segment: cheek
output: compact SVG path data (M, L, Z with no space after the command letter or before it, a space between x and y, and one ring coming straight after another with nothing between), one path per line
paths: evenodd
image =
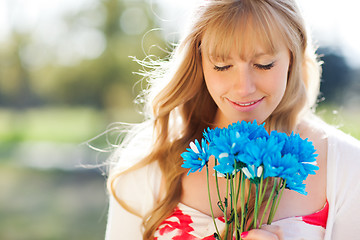
M202 60L203 62L203 66L202 64L203 69L203 73L205 81L205 83L210 94L216 102L216 98L224 94L227 90L229 83L224 79L227 79L226 75L225 77L225 72L218 72L213 69L214 65L208 60L203 58Z
M215 102L217 102L216 98L221 94L219 87L217 89L216 85L218 85L216 79L213 78L209 76L204 75L205 79L206 86L210 95Z
M226 81L215 73L212 72L214 71L209 70L205 70L204 73L205 82L208 90L211 96L214 98L218 97L220 95L226 91Z
M286 89L287 83L287 74L282 71L276 71L271 74L263 83L261 90L262 91L270 97L272 103L277 104L280 102L284 95ZM259 84L258 87L260 88Z
M279 74L276 78L276 84L273 84L278 88L280 92L284 92L286 88L287 84L287 73L282 73L284 74Z
M273 88L273 91L277 92L278 95L282 95L278 97L281 97L281 99L284 94L286 89L288 77L288 67L289 66L285 65L274 74L273 79L273 83L271 87Z

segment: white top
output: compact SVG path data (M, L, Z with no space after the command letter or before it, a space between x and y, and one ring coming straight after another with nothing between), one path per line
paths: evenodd
M216 231L212 218L208 215L203 213L184 204L179 203L172 215L167 218L158 228L154 235L156 240L161 240L178 239L193 239L204 240L215 239L213 236ZM326 203L324 207L315 213L305 216L299 216L291 217L272 222L271 224L281 226L286 240L296 240L303 239L320 240L324 239L325 229L319 221L319 214L323 215L323 214L327 215L328 207ZM220 233L224 231L226 226L224 216L215 218L216 225ZM314 221L316 218L316 224Z
M327 199L329 203L329 210L327 224L324 239L329 240L359 239L360 233L360 206L359 202L360 198L360 141L335 129L329 129L328 134L327 185ZM119 177L117 181L116 195L142 216L152 209L159 193L161 178L161 172L156 162L140 169ZM111 195L106 236L106 240L114 240L125 239L138 240L142 239L141 218L124 210ZM292 236L295 231L284 231L284 240L313 240L313 237L305 236L299 233ZM278 221L279 226L283 223L288 226L293 226L293 218L289 218ZM302 232L307 232L301 230L306 223L300 222L296 229Z

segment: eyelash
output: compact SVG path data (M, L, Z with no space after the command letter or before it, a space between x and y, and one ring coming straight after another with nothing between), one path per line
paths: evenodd
M255 68L257 68L261 70L269 70L274 66L274 62L271 63L266 65L256 64L254 64Z
M222 72L220 71L225 71L231 67L231 65L228 65L220 67L215 65L214 68L214 70L218 71Z
M265 65L258 64L254 64L254 67L261 70L269 70L273 67L275 62L272 62L272 63ZM228 65L220 67L215 65L214 68L214 70L219 71L219 72L228 70L232 65Z

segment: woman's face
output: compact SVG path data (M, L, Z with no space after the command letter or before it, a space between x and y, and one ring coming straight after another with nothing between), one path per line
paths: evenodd
M204 53L202 55L202 63L205 81L209 92L218 107L214 122L217 127L226 127L230 124L241 120L252 121L256 119L258 123L264 122L271 114L279 104L285 92L290 62L290 53L286 46L282 46L275 54L271 54L264 52L262 48L257 48L254 54L245 60L240 59L235 48L226 60L222 61Z

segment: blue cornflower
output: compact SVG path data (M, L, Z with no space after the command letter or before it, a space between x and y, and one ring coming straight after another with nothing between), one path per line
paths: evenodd
M237 160L243 162L244 164L251 165L255 164L255 165L259 166L262 162L265 155L268 154L272 147L269 141L265 138L258 138L258 139L250 141L245 144L244 145L244 149L243 153L238 156Z
M248 135L248 133L241 133L234 131L222 131L219 136L213 138L213 140L210 144L211 149L211 153L216 157L223 153L227 153L230 155L235 156L239 154L243 151L245 144L249 142Z
M314 162L316 161L315 156L316 158L317 154L314 154L316 150L314 148L313 144L307 139L302 139L299 134L297 134L291 133L291 134L288 138L282 152L284 153L282 154L290 153L298 155L300 159L301 158L302 162Z
M247 178L252 179L261 177L259 171L263 171L264 160L270 156L274 156L277 152L279 156L282 149L283 142L278 143L278 139L270 136L271 137L267 138L266 137L254 139L245 145L244 153L239 155L237 160L243 163L247 167L242 168Z
M277 177L284 176L289 173L289 174L293 173L297 171L299 167L298 162L288 157L283 158L282 151L285 143L287 139L287 135L273 131L270 135L269 139L267 140L266 144L263 144L262 148L265 152L263 157L264 173L264 178L271 177Z
M300 165L298 161L297 162L297 158L290 154L287 154L283 156L282 157L280 153L274 153L273 155L269 155L265 158L264 159L264 178L269 177L280 177L286 179L288 179L299 172Z
M266 131L264 127L265 123L258 125L256 120L254 120L253 123L244 121L238 122L233 124L228 127L229 131L236 131L240 133L240 134L247 133L250 140L258 138L268 137L269 135L267 131Z
M283 142L287 141L289 136L285 133L283 132L279 132L275 130L270 133L270 137L272 137L277 138L279 142Z
M219 164L215 166L214 165L214 170L224 175L230 174L234 173L235 169L234 164L234 160L233 156L226 153L223 153L219 155L218 160Z
M211 148L210 152L218 161L218 165L215 166L214 169L219 172L226 175L227 174L232 173L235 169L234 165L235 161L235 157L238 153L240 149L241 143L243 140L247 141L244 138L240 139L239 135L233 132L228 132L222 131L220 135L213 138L210 144Z
M295 174L291 176L290 175L287 179L286 177L286 184L285 188L292 190L304 195L307 195L307 193L305 190L306 185L302 182L304 182L304 178L299 174Z
M200 145L198 141L199 140L195 140L195 143L193 142L190 143L190 148L187 148L187 151L181 154L181 156L184 160L184 162L182 165L183 168L190 168L188 175L198 170L201 171L204 166L208 163L209 157L209 148L207 143L205 139L201 139L201 147Z
M305 194L305 185L303 182L309 174L315 174L315 171L319 169L315 164L316 156L314 146L307 139L303 140L299 135L293 133L289 136L285 133L274 131L269 135L265 129L264 124L258 125L255 119L253 123L243 121L232 124L225 128L206 129L203 134L204 138L201 141L201 147L197 140L181 155L185 160L182 167L190 169L189 173L201 170L207 163L210 155L214 155L218 162L214 169L220 173L225 174L233 174L237 171L241 171L252 181L258 180L264 173L264 178L271 177L279 177L287 181L286 187L292 190Z
M241 171L245 174L246 178L248 178L251 182L255 182L259 180L263 172L263 168L264 169L262 165L258 166L252 165L247 165L247 166L242 168Z
M286 142L285 143L282 153L284 155L288 153L295 155L298 159L299 163L301 163L300 171L299 173L305 178L310 174L314 175L316 170L320 169L319 168L318 166L314 165L316 162L316 158L317 154L315 154L315 149L312 143L306 139L305 140L301 139L300 135L292 133L288 138Z
M269 135L265 129L264 124L258 125L255 119L253 123L244 121L235 123L230 125L226 128L221 129L217 128L211 130L208 128L204 133L204 138L209 142L210 152L217 159L219 164L213 168L217 171L224 174L233 173L235 169L238 171L242 168L246 167L250 169L244 171L252 174L254 169L259 167L260 158L252 155L257 153L255 153L254 149L249 145L250 150L245 155L246 148L250 143L253 140L260 138L268 139ZM240 160L241 156L245 159L249 154L248 166Z
M223 133L224 129L221 129L217 127L215 129L211 129L208 127L203 133L203 135L206 141L207 139L207 142L212 143L214 138L219 137L222 131Z
M293 190L306 195L304 180L307 178L308 174L315 174L315 170L320 169L315 165L314 165L316 154L314 154L315 150L311 142L301 139L299 135L293 133L289 136L284 133L274 131L270 133L270 138L278 139L278 141L283 143L281 151L271 152L264 158L264 177L279 177L287 180L286 188Z
M215 170L223 174L233 173L235 169L240 170L238 166L234 166L236 160L239 154L242 154L247 143L250 142L249 137L249 132L242 132L238 131L239 129L231 127L230 124L229 128L220 129L216 129L206 135L207 139L211 140L210 141L210 150L212 156L213 154L218 161L218 165L214 167ZM237 125L232 125L233 126Z
M263 139L259 138L259 139L248 142L244 147L244 152L237 157L237 161L241 162L243 166L242 170L246 177L250 179L251 180L261 176L263 167L261 166L262 164L262 158L263 152L260 146L255 143L265 141L267 140Z

